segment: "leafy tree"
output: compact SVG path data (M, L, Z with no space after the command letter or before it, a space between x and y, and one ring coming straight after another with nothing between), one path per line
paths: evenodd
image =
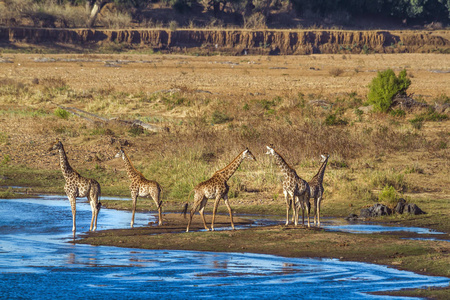
M377 77L373 79L369 86L370 90L369 89L368 100L369 104L373 104L375 111L387 112L391 106L393 98L397 95L405 95L407 90L411 83L411 79L407 78L407 74L405 69L400 72L398 78L392 69L388 69L378 73Z

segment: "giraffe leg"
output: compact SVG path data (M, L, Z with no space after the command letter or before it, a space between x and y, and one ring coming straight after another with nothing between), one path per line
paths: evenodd
M132 200L132 217L130 225L132 229L133 228L135 216L135 212L137 203L137 197L138 197L137 193L133 193L131 194Z
M95 210L95 218L93 231L96 231L97 225L98 216L99 210L97 207Z
M156 190L151 196L155 203L157 207L158 211L158 226L161 226L162 224L162 213L161 208L160 193L159 189L156 189Z
M305 203L306 205L305 201L304 196L300 196L303 198L301 199L300 200L302 211L302 225L304 225L305 209Z
M294 199L291 201L290 202L290 208L292 208L292 223L295 223L296 214L295 205L296 205Z
M96 210L94 202L90 196L87 197L91 207L91 210L92 214L90 227L89 231L92 231L95 217ZM94 226L94 232L96 228Z
M203 224L205 229L208 231L210 230L207 225L206 222L204 214L204 210L207 202L207 200L205 196L201 202L199 212L202 218Z
M287 226L289 223L289 212L291 205L290 199L287 191L284 191L285 198L286 204L286 221L285 225Z
M192 219L194 215L197 210L197 209L201 204L202 202L202 198L199 197L197 193L198 192L195 192L194 197L194 203L192 208L190 212L190 216L187 227L186 232L189 232L190 225L192 221ZM206 225L204 221L205 226L206 228Z
M219 202L221 198L221 197L220 193L216 198L214 202L213 214L212 218L211 227L211 231L214 231L214 225L215 217L217 210Z
M299 200L297 196L294 197L295 202L294 200L293 215L293 222L296 227L298 224L298 216L299 204Z
M316 207L317 211L317 215L318 225L316 226L320 227L320 206L322 198L322 195L318 195L320 196L318 197Z
M307 193L305 193L303 197L305 205L307 216L307 222L308 228L312 227L310 225L310 208L311 208L309 200L310 199L310 195Z
M317 199L316 197L313 198L314 204L314 224L316 227L316 218L318 210L318 206Z
M233 230L235 230L233 219L233 216L231 208L229 204L228 197L228 195L225 195L224 200L225 204L227 207L229 212L231 225Z
M96 231L97 225L98 216L101 204L100 202L99 204L99 195L98 191L94 191L92 195L90 200L93 216L93 220L91 220L91 229L93 225L93 231Z
M68 196L70 203L72 212L73 224L72 233L73 231L73 236L75 239L76 231L76 197L73 195L68 195Z

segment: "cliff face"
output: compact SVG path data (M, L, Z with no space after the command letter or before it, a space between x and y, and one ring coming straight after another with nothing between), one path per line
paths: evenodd
M19 42L32 44L51 43L74 44L88 47L110 43L123 43L131 46L173 52L186 52L199 51L205 53L219 51L234 54L265 54L296 55L318 53L394 53L417 52L421 53L438 51L447 53L450 49L450 31L355 31L321 30L266 30L260 31L238 30L179 30L175 31L154 29L124 30L65 29L25 28L0 28L0 43L12 43Z

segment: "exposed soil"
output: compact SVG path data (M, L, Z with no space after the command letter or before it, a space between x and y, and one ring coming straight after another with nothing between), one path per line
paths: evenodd
M436 31L375 31L315 30L197 30L183 29L174 31L162 29L111 30L77 29L19 28L0 28L0 44L21 43L65 45L69 48L75 46L89 48L93 48L110 43L122 44L129 48L150 49L175 53L192 53L212 54L216 53L242 55L252 54L275 55L321 54L350 53L355 54L366 53L414 53L447 52L450 48L450 33L444 30Z

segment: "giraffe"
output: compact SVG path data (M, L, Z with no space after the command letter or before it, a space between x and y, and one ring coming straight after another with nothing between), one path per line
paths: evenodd
M64 190L70 202L73 220L73 236L75 239L76 229L76 198L81 197L87 197L91 207L92 213L90 231L95 231L97 227L97 219L101 206L101 202L99 202L101 191L100 185L96 180L83 177L70 166L62 143L59 141L53 145L51 149L59 151L61 168L65 181Z
M228 195L229 187L227 183L228 179L233 175L244 159L250 159L256 161L256 159L247 147L246 149L239 154L231 163L224 168L215 172L211 178L198 184L189 195L188 200L191 193L194 192L194 201L193 206L190 212L190 216L186 231L188 233L193 216L199 207L199 212L202 218L205 229L209 231L204 215L204 209L208 199L215 199L214 202L213 214L211 226L211 231L214 231L214 223L219 201L223 199L228 209L230 217L232 229L234 230L233 216L231 208L228 202ZM183 214L186 215L187 209L187 204L185 206Z
M309 182L310 192L310 197L314 199L315 212L314 213L314 225L316 225L316 215L317 217L317 226L321 227L320 226L320 206L323 195L324 189L322 183L329 156L328 153L325 157L325 155L321 155L322 161L321 159L322 164L317 173Z
M131 196L133 202L132 213L131 228L133 228L135 215L136 206L138 197L151 197L155 203L158 210L158 225L161 226L162 224L162 214L161 210L162 200L160 200L162 193L162 189L159 183L155 181L146 179L143 174L136 170L132 164L128 156L120 146L119 151L115 156L116 158L120 157L123 159L129 179L131 180L130 186Z
M283 185L283 192L285 197L286 203L286 221L285 225L289 225L289 211L294 200L294 206L292 207L293 213L293 220L296 227L298 224L298 205L301 205L302 211L302 222L304 225L304 214L305 206L306 204L307 217L307 221L308 227L310 227L309 216L310 205L309 201L310 197L310 189L308 183L297 175L296 171L288 165L282 156L271 146L266 146L267 150L268 150L266 154L274 156L276 162L281 169L284 176Z

